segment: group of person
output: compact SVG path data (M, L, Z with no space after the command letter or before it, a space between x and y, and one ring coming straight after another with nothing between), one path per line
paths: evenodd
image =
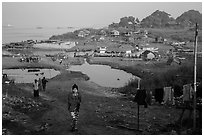
M69 111L72 118L71 127L71 131L75 131L79 130L77 128L78 119L79 115L79 111L81 100L81 95L78 91L78 87L75 83L72 87L71 92L69 92L68 97L68 111ZM39 78L39 80L35 79L33 85L34 93L34 97L39 97L39 93L40 91L44 91L45 93L46 87L46 83L48 82L45 78L44 76L43 79Z
M35 79L33 84L34 96L35 97L39 97L39 93L40 91L44 91L45 93L46 87L46 83L48 82L45 78L44 76L42 79L40 77L39 80Z

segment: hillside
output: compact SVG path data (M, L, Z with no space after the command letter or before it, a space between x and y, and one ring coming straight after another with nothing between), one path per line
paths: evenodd
M172 17L170 16L172 15L163 11L157 10L150 15L139 21L139 19L132 16L119 18L121 19L120 20L119 23L113 23L109 25L109 28L116 28L123 27L132 29L136 27L149 28L168 28L179 29L190 28L194 26L196 22L199 24L201 30L202 26L202 14L199 12L194 10L190 10L186 12L185 12L175 19Z
M176 21L180 26L185 27L191 27L195 25L197 22L199 25L201 29L202 27L202 14L197 11L193 10L188 10L190 11L185 12L180 16L176 18Z
M171 17L171 15L163 11L156 10L156 11L149 16L145 18L141 21L141 25L142 27L155 28L161 28L166 27L171 24L176 24L175 19Z
M118 23L113 23L109 25L107 29L82 29L56 36L53 36L49 39L72 40L78 40L76 41L84 40L86 36L90 35L90 36L95 35L105 35L109 36L110 32L115 29L121 32L121 30L129 31L148 30L149 32L149 36L152 38L159 37L159 36L172 39L172 40L181 41L194 41L195 22L196 23L197 22L199 26L199 32L198 41L201 42L202 40L202 14L197 11L193 10L188 10L190 11L185 12L175 19L170 14L163 11L156 10L155 12L140 21L139 20L139 19L132 16L122 17ZM85 35L87 35L84 37L78 37L78 34L80 34L80 31L84 31Z

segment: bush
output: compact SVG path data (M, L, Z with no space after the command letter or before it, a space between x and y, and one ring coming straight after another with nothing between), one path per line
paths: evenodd
M175 96L179 96L182 95L182 91L181 90L183 85L186 84L193 83L194 77L194 70L193 63L188 63L190 64L186 64L174 69L169 69L164 72L157 72L156 74L152 75L147 75L149 74L143 75L141 82L141 88L146 88L144 89L154 91L155 88L162 88L166 86L170 86L175 88ZM120 90L122 93L129 94L134 93L134 92L137 87L138 80L131 80L127 85L120 89ZM201 76L202 76L202 63L200 62L198 62L197 71L197 80L198 82L202 82L202 77L198 77ZM201 96L202 94L202 84L198 89L198 96Z

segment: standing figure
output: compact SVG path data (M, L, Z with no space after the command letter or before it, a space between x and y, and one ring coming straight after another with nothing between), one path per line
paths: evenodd
M71 91L68 95L68 109L71 114L72 120L72 126L71 124L72 129L70 130L74 131L78 130L77 127L78 118L79 114L79 110L81 101L81 96L79 92L78 91L78 87L75 83L72 87L72 93Z
M38 81L39 85L39 92L42 91L42 79L40 77Z
M46 77L43 77L42 82L43 91L45 91L46 87L46 83L49 82L44 78Z
M62 60L61 58L59 63L62 64Z
M39 97L39 84L37 80L38 79L35 79L33 84L34 92L34 97Z

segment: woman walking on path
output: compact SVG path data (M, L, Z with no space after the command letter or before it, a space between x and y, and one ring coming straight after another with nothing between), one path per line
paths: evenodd
M72 93L71 91L68 95L68 109L71 115L72 119L72 123L71 127L72 129L70 130L74 131L78 130L77 128L77 124L79 115L79 111L81 100L81 96L79 92L78 91L78 87L75 83L72 87Z

